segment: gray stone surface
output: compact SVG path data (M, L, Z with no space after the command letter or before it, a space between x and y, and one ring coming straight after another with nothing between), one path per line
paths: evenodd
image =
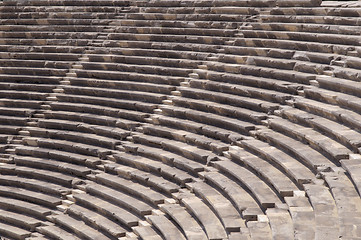
M208 208L208 207L204 202L199 199L195 197L190 197L188 198L182 198L181 200L182 202L188 210L192 212L201 223L204 228L207 235L208 239L212 240L213 239L222 239L227 237L226 231L225 230L221 222L212 210Z
M73 194L73 196L77 203L90 208L91 209L95 209L105 215L109 218L113 219L123 224L124 226L131 227L138 225L138 221L140 221L141 220L130 212L112 203L96 197L94 196L88 196L90 195L83 193L79 193L81 194Z
M13 239L104 239L108 237L126 239L278 239L361 239L360 200L361 107L360 100L361 46L359 22L361 11L360 3L314 0L148 0L83 0L65 1L31 0L21 1L7 0L0 3L0 202L0 235Z
M179 240L186 239L186 238L178 228L169 220L164 216L162 215L154 216L156 215L152 215L147 217L147 220L155 226L162 234L165 238L166 239L181 239Z

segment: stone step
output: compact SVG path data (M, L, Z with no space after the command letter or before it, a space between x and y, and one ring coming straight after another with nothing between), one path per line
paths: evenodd
M125 208L126 209L132 213L138 216L143 216L151 214L153 208L150 205L143 202L131 196L104 186L97 184L86 185L86 191L91 194L94 195L98 196L113 203Z
M68 216L69 215L58 215L52 217L54 222L59 225L69 229L78 236L83 239L111 239L102 234L84 223L84 222Z
M210 186L203 182L195 182L193 183L187 183L186 185L190 190L194 192L202 198L205 202L211 206L215 213L220 219L226 231L232 232L236 232L240 231L240 229L245 227L245 221L243 220L238 212L231 202L219 192Z
M155 205L160 204L164 202L165 196L149 188L142 185L125 179L118 176L113 175L104 173L100 173L95 176L96 181L100 183L108 186L114 189L118 189L118 190L126 192L132 196L137 197L138 197L151 204Z
M51 214L51 210L49 208L41 206L38 204L31 203L27 201L20 200L12 198L4 197L0 197L0 205L3 209L7 209L15 212L16 211L21 213L22 214L27 214L34 217L44 220L46 220L46 216L50 215Z
M127 231L116 223L103 216L85 208L75 204L72 204L66 211L66 213L77 218L81 219L88 224L98 230L104 231L105 232L111 236L117 238L125 236Z
M205 233L202 228L192 216L182 207L177 204L162 204L164 205L160 205L160 209L169 215L181 228L185 234L186 238L189 239L194 239L192 238L201 239L208 239Z
M284 152L264 142L257 140L242 140L241 143L244 148L262 156L273 164L275 164L281 168L283 172L287 173L288 177L293 180L299 184L307 183L312 182L315 178L315 176L310 169L296 159L292 157Z
M98 213L100 213L108 218L121 223L125 227L129 227L137 226L140 219L134 215L130 212L117 205L112 204L112 203L97 197L84 193L73 193L73 196L77 204L81 205L90 209L96 209Z
M0 195L4 197L13 198L21 200L28 201L32 203L51 208L55 208L57 205L61 204L61 199L59 198L48 195L41 193L28 190L11 186L0 186Z
M41 226L36 228L37 231L50 238L58 239L63 240L67 239L72 240L79 240L82 238L78 238L75 234L70 233L67 231L55 225L49 225L45 226Z
M221 222L218 218L212 211L203 201L196 197L187 197L181 199L182 202L188 210L189 211L198 219L204 228L207 235L208 239L217 239L226 238L227 235L225 230Z
M21 240L26 238L30 236L31 234L31 232L21 229L21 228L10 225L4 223L0 223L0 231L1 235L7 237Z
M147 221L152 224L155 228L159 230L165 239L175 239L184 240L186 239L182 232L169 220L164 216L162 215L157 215L159 216L153 215L151 215L147 217Z
M294 191L298 190L297 186L293 183L291 179L288 178L284 172L282 172L271 164L263 160L255 155L251 154L243 149L236 146L233 146L228 152L232 160L237 163L255 172L265 180L265 182L269 184L275 188L280 196L284 197L287 196L292 196ZM256 190L261 189L260 186L254 189ZM262 196L267 194L261 194Z

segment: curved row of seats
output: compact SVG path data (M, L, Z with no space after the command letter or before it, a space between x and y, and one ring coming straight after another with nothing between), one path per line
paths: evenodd
M0 235L12 239L318 239L359 238L361 203L360 195L361 183L359 171L361 145L359 73L359 8L308 0L222 1L197 0L169 1L158 0L138 1L32 0L19 2L3 1L0 6L0 83Z

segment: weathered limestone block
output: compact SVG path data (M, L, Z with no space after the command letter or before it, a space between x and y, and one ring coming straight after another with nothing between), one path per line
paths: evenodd
M137 226L132 228L133 232L135 233L143 239L156 240L162 240L163 238L150 226Z
M165 238L170 240L173 239L185 240L186 239L185 237L179 229L168 219L163 215L152 215L147 217L147 221L153 225L160 231Z
M66 227L70 229L83 238L88 239L110 239L103 234L87 225L82 221L71 217L67 215L58 215L53 217L54 221L58 224Z
M160 209L168 214L173 220L177 222L184 232L188 240L189 239L207 239L206 235L202 228L188 212L183 208L177 204L164 204L160 206Z
M72 234L53 224L54 225L41 226L36 228L36 230L46 236L53 238L57 238L62 237L71 240L81 240L76 235Z
M26 239L24 238L30 237L31 234L32 233L21 228L17 227L4 223L0 223L0 230L1 232L4 236L16 239Z
M118 221L124 225L130 227L136 226L140 220L137 216L134 215L130 212L120 207L100 198L84 193L73 193L73 196L76 201L76 203L92 209L97 209L97 211L104 214L111 219Z
M322 0L295 0L276 0L276 5L280 7L319 7L322 2Z
M187 198L183 198L182 201L186 208L190 210L199 220L202 224L205 229L208 238L211 239L225 238L227 235L224 228L222 224L218 218L209 208L203 201L196 197L191 197Z
M292 219L289 212L286 210L282 209L272 208L273 209L268 209L266 210L266 214L269 220L270 226L271 226L273 239L278 239L283 240L294 239L294 228Z
M103 216L95 212L88 209L75 204L72 204L66 211L67 214L77 217L81 219L85 222L89 224L96 229L105 231L109 234L114 237L120 237L125 236L125 235L127 231L122 227L114 222Z

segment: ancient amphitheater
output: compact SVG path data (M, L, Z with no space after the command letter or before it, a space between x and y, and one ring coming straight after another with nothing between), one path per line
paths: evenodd
M361 239L361 1L345 2L307 0L4 0L0 5L0 233L1 239L54 239L185 240L301 239L306 240Z

